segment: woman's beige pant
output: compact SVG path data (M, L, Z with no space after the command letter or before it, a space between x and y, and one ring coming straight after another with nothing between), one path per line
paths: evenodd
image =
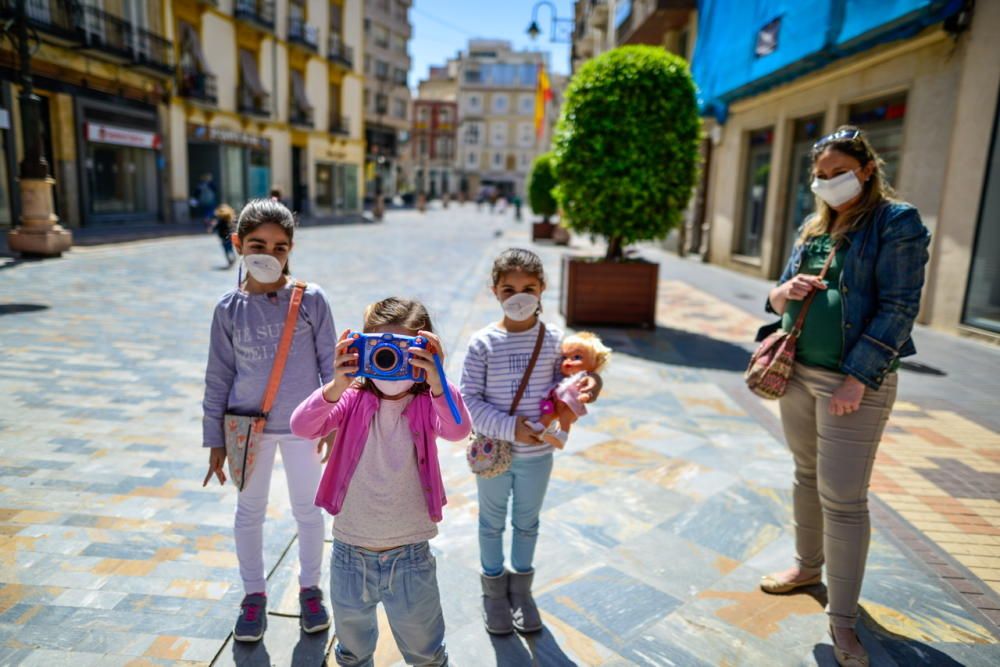
M852 628L856 622L858 604L870 538L870 527L867 494L877 448L896 396L897 373L889 373L879 390L866 389L859 410L848 415L834 416L828 410L831 395L845 378L844 374L799 363L784 395L779 401L784 432L795 462L793 498L797 559L801 568L817 572L825 565L828 591L828 612L832 625Z

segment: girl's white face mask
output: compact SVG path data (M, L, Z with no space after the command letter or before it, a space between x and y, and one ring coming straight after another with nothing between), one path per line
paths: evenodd
M526 293L519 293L511 296L501 303L505 315L512 321L519 322L527 320L533 316L537 311L539 304L539 298L534 295Z
M277 282L281 277L283 268L279 260L271 255L265 254L252 254L243 256L243 262L251 276L257 281L263 284L269 284Z
M849 171L829 179L814 178L811 185L812 192L832 207L836 208L852 200L862 192L862 185L854 172Z
M408 391L415 384L413 380L400 380L396 381L392 380L374 379L370 379L376 388L385 396L396 396Z

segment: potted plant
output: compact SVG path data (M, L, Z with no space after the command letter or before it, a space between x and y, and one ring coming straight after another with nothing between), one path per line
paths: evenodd
M556 184L553 168L553 157L551 153L547 152L536 157L532 165L527 187L529 203L533 212L542 216L542 221L532 223L532 241L552 238L555 225L550 221L550 217L556 213L557 203L552 191Z
M653 46L624 46L605 53L585 63L569 82L554 138L556 198L569 230L605 238L608 247L603 258L564 257L560 307L569 324L611 324L654 327L659 265L626 255L626 248L631 244L663 238L681 222L697 176L698 144L701 132L694 87L688 65L682 58Z

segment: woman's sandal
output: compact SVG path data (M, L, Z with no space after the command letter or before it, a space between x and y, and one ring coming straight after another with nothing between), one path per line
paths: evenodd
M821 583L822 579L821 573L817 573L816 575L805 580L799 581L786 582L780 581L771 575L765 575L761 578L760 585L761 590L769 594L780 594L787 593L799 588L815 585Z
M836 638L832 626L829 629L834 654L837 664L843 667L869 667L869 657L866 651L861 655L855 655L839 647L836 643Z

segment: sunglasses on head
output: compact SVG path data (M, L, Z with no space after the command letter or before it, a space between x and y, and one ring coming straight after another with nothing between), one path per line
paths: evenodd
M851 129L849 130L840 130L824 137L815 142L813 146L814 150L830 143L841 141L852 141L856 139L861 135L861 131L856 129Z

